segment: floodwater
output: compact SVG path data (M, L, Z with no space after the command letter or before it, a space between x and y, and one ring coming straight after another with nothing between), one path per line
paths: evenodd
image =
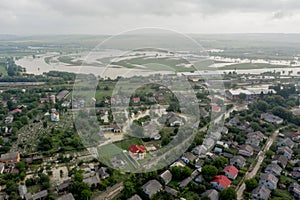
M174 72L168 71L152 71L140 69L132 69L119 67L109 67L109 68L98 66L94 66L90 64L81 66L72 66L65 63L59 62L52 62L49 64L45 62L44 58L52 55L57 56L57 54L53 53L49 54L40 55L33 59L32 56L27 56L20 59L16 60L16 64L26 68L27 72L31 74L43 74L44 72L55 71L62 71L75 73L92 74L105 78L115 78L118 76L128 77L137 76L147 76L151 74L174 74ZM282 74L288 74L288 71L292 71L291 75L297 75L298 71L300 74L300 67L288 67L283 68L273 68L251 69L241 69L236 70L237 74L260 74L264 72L279 72ZM217 68L233 64L237 64L235 61L230 63L217 63L209 67L213 70L207 70L199 71L200 74L215 74L216 72L220 74L226 72L226 73L235 71L235 70L222 70ZM102 52L100 58L105 58L109 57L116 52ZM93 62L97 62L101 64L101 62L94 59ZM283 64L283 62L280 63Z

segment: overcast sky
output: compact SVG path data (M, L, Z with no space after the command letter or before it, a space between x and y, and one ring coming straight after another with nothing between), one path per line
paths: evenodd
M296 33L300 33L300 0L158 0L160 1L152 0L0 0L0 34L36 35L41 34L113 34L132 29L144 27L158 27L170 29L186 33Z

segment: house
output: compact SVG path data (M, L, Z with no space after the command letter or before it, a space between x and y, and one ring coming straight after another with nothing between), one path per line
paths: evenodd
M195 167L198 169L202 167L204 163L204 160L200 159L201 158L196 158L195 163Z
M262 119L267 122L274 124L281 124L283 123L283 119L277 116L267 113L263 113L262 115L261 113L261 119Z
M214 150L215 153L219 154L223 152L223 149L218 147L215 147Z
M278 178L276 178L273 174L269 173L264 173L262 174L261 174L259 182L259 184L264 185L268 188L272 190L276 189L277 188Z
M181 158L184 162L188 164L188 163L193 162L196 158L196 157L193 153L189 152L185 152L182 156Z
M293 150L292 150L287 146L281 146L280 148L279 146L276 152L276 154L281 154L287 158L289 160L292 158L293 154Z
M205 140L204 138L203 145L207 150L211 150L215 144L215 141L214 140L210 138L206 138Z
M25 196L24 196L26 200L39 200L46 199L47 195L48 197L48 192L47 190L43 190L34 194L29 193L31 192L25 194Z
M229 148L229 146L226 142L222 141L217 141L216 144L221 146L225 148Z
M199 175L195 178L195 182L198 183L202 183L203 181L203 176L201 174Z
M60 101L66 98L70 93L68 90L63 90L59 92L56 96L57 100Z
M155 123L151 123L151 122L143 126L144 130L145 137L149 137L150 139L159 140L161 137L159 130L159 126Z
M224 126L223 127L219 127L217 130L217 132L220 132L222 134L228 134L228 128Z
M300 185L298 183L294 182L289 185L288 190L295 198L296 199L300 199Z
M278 164L283 168L285 168L287 164L288 160L285 156L281 155L275 155L274 157L273 155L272 162L273 163Z
M260 143L260 141L258 137L256 136L251 136L247 138L245 143L252 146L258 147Z
M250 132L247 134L247 138L255 136L261 141L265 138L264 134L260 131L256 131L254 132Z
M208 151L208 149L203 145L199 145L197 146L191 151L197 155L205 155Z
M239 171L235 166L231 165L227 166L223 169L223 172L225 173L225 177L226 175L229 179L234 180L237 176Z
M75 200L75 199L72 194L73 193L70 193L66 194L55 199L58 200Z
M133 100L134 103L139 103L140 101L140 97L135 97L131 99Z
M7 164L15 164L19 162L20 160L20 153L18 152L14 152L10 153L2 154L0 158L0 162Z
M26 185L19 185L19 189L18 187L19 191L19 194L22 199L24 198L26 193L27 193L27 189Z
M144 159L144 158L146 154L146 148L144 146L140 145L137 145L133 144L129 147L129 151L131 156L136 159Z
M176 161L171 165L169 166L171 167L182 167L186 166L186 165L185 161L184 163L181 159Z
M175 197L178 195L178 191L170 187L166 186L165 187L165 192L169 193L170 194Z
M51 117L51 121L56 122L60 121L59 120L59 113L56 109L52 109Z
M287 146L292 149L294 146L294 142L289 138L284 138L284 139L278 142L277 146L281 147L282 146Z
M231 182L226 176L222 175L218 175L214 177L210 182L210 183L212 186L213 187L218 190L223 190L230 186Z
M93 176L89 177L83 179L83 182L87 183L89 186L90 187L93 185L98 185L96 184L100 183L100 179L98 174L97 173Z
M142 187L143 192L150 198L157 193L162 190L163 187L162 186L157 180L152 180L148 181L146 184L145 183Z
M267 173L271 173L276 176L279 176L281 174L282 170L282 169L278 164L272 163L268 165L266 166L268 167L266 167L264 172Z
M40 103L50 102L49 101L49 97L44 97L39 99Z
M168 170L167 170L165 171L161 174L160 175L160 176L163 180L166 186L172 179L172 173Z
M245 94L246 96L246 98L247 100L251 98L254 94L248 90L240 88L238 89L234 89L226 90L225 93L225 97L231 100L239 100L240 98L240 94Z
M199 175L199 171L197 170L198 169L194 170L190 176L186 178L182 181L180 182L179 187L182 188L186 187L189 183Z
M168 124L172 127L179 126L183 126L184 124L184 123L180 117L176 114L174 112L170 112L170 114L169 112L167 118Z
M64 180L60 185L59 183L56 187L56 191L58 192L61 192L67 190L67 189L71 183L71 179L67 179L69 180Z
M209 137L214 140L216 141L220 140L222 136L220 132L211 132Z
M212 105L211 108L212 112L213 112L217 113L221 111L221 107L217 105Z
M5 164L4 163L0 163L0 174L4 174L3 173L5 169Z
M219 200L219 195L218 191L214 190L216 189L211 189L209 190L208 190L201 194L202 197L207 197L211 200Z
M15 109L11 111L10 110L10 114L15 114L23 112L21 111L23 110L16 108L18 109Z
M13 122L14 117L12 115L8 115L7 118L6 116L4 122L7 124L9 124Z
M294 179L298 180L300 177L300 167L294 167L292 170L291 174L293 179Z
M107 168L105 167L100 167L98 173L99 171L99 174L102 180L103 179L108 178L110 176L108 172L107 174Z
M209 116L209 113L204 109L206 108L201 107L200 108L199 112L202 117L205 118Z
M270 196L271 192L265 185L260 185L257 187L251 192L253 199L262 200L260 199L264 200L268 200Z
M244 167L246 163L246 159L244 157L237 155L239 156L232 156L234 157L230 159L230 165L233 165L239 168L243 168Z
M142 199L139 195L135 194L135 195L128 199L129 200L142 200Z
M253 155L253 147L249 145L242 145L239 149L239 154L244 156L249 157Z

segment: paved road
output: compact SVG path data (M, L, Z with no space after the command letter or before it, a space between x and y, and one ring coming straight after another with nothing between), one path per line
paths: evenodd
M250 168L253 167L252 171L251 172L247 172L242 180L242 184L238 187L237 188L237 199L240 200L243 198L243 193L246 188L245 184L245 180L250 179L256 176L257 173L265 157L265 154L269 149L273 143L278 134L280 129L277 129L268 139L264 148L258 154L256 158L257 163L256 163L254 167L251 164Z

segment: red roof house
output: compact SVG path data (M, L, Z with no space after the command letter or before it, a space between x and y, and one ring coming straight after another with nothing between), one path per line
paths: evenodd
M213 112L220 112L221 111L221 107L217 105L212 105L211 107Z
M132 144L129 148L130 155L134 158L139 159L143 159L146 153L146 148L144 146L140 145L138 145Z
M224 171L225 175L226 176L230 179L233 180L237 177L238 173L239 170L234 166L232 165L228 165L230 166L226 166L223 171Z
M212 179L210 183L211 183L212 186L218 190L222 190L230 186L231 182L226 176L222 175L218 175L216 176Z
M20 109L15 109L9 112L12 114L21 113L23 111Z
M132 99L134 103L136 103L140 102L140 97L136 97Z

